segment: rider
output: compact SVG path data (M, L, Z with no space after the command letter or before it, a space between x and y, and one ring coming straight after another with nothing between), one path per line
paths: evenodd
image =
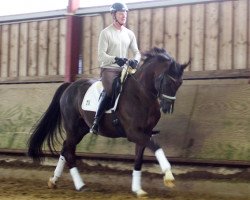
M131 67L135 68L138 64L140 60L141 56L140 52L139 52L135 35L132 31L125 27L127 16L128 9L125 3L115 3L110 7L110 11L113 19L113 23L101 31L99 38L98 49L98 59L100 64L101 70L102 83L104 88L99 101L99 105L95 116L93 124L90 130L90 132L97 134L98 130L98 126L101 118L106 109L108 103L110 99L112 92L112 85L115 78L120 77L122 69L121 67L126 63L126 59L128 55L128 51L131 50L133 54L133 58L128 61L128 63Z

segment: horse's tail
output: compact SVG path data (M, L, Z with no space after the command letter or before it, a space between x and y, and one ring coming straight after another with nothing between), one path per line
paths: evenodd
M28 142L28 156L32 158L35 162L36 161L40 162L44 156L43 149L43 144L45 140L47 140L47 144L51 153L53 153L55 149L54 144L54 138L58 138L56 136L57 129L59 132L61 136L61 122L60 103L60 99L63 93L70 84L71 83L63 83L56 91L52 100L49 106L46 111L42 116L35 126L31 129L32 134L31 135Z

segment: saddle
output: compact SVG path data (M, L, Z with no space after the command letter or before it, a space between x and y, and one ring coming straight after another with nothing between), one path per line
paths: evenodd
M109 103L108 107L105 113L111 113L116 110L121 92L122 90L122 86L125 81L129 75L135 73L136 71L136 69L132 69L131 67L127 66L125 66L122 71L121 76L120 78L116 78L113 83L112 88L112 94L111 99ZM97 81L91 85L87 91L83 99L82 105L81 106L83 110L87 111L91 111L96 112L99 104L99 99L101 94L103 90L103 86L101 81Z
M125 137L126 135L124 130L115 112L115 111L117 107L120 95L122 90L122 86L126 79L127 79L128 75L136 72L136 70L128 66L127 66L123 68L121 75L121 77L117 77L114 81L112 87L112 93L109 104L107 106L105 113L112 113L112 123L115 128L116 128L117 132L117 134L121 137ZM82 105L82 109L86 111L91 111L96 112L98 107L99 103L100 96L103 90L103 86L101 81L98 81L93 84L90 87L87 91L83 99Z

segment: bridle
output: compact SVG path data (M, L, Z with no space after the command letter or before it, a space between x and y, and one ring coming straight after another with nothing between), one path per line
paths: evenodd
M160 81L160 89L159 87L158 96L157 94L158 98L160 98L165 99L171 102L175 101L176 100L176 96L172 96L162 93L161 93L163 85L164 75L163 75ZM172 81L177 82L177 80L168 74L167 73L167 78L168 78Z
M157 90L157 94L154 93L150 91L149 93L142 84L143 83L141 83L135 78L133 74L130 74L130 75L140 86L145 92L146 93L153 97L155 99L159 98L160 99L164 99L168 101L169 103L174 104L175 100L176 100L176 96L172 96L165 94L160 91L162 91L163 83L165 77L169 79L169 80L175 82L173 83L177 83L179 81L170 75L168 73L166 76L165 72L166 73L165 71L164 73L159 76L162 76L160 80L160 86L158 90L156 89ZM173 62L175 66L176 64L170 56L169 58L172 64Z

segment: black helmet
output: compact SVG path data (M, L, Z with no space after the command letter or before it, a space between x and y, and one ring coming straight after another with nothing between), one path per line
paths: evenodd
M110 11L111 13L119 11L128 11L128 6L127 8L126 4L122 3L116 3L112 4L112 6L110 7Z

